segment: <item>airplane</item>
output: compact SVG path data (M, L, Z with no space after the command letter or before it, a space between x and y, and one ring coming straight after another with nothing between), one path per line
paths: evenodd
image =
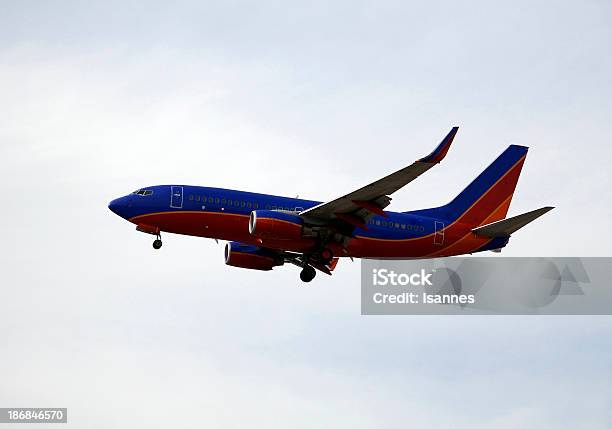
M444 257L486 251L498 252L507 245L512 234L554 207L544 207L510 218L506 217L528 149L523 146L511 145L460 193L448 203L438 207L402 212L385 211L391 202L390 196L444 159L459 129L454 126L439 145L428 155L385 177L331 201L323 202L218 188L182 185L164 185L145 187L110 202L109 210L136 225L136 230L156 236L152 246L157 250L162 247L161 233L166 232L228 241L225 247L225 263L230 266L266 271L289 262L301 268L300 277L303 282L311 282L318 271L331 275L340 257L380 259L406 259Z

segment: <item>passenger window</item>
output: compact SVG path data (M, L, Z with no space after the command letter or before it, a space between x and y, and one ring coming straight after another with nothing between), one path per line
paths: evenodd
M399 223L395 223L394 227L395 225L395 228L399 228L400 226L400 224Z
M258 204L256 201L253 205L254 210L255 209L258 209Z
M189 200L192 201L194 200L194 196L193 195L189 195Z
M225 197L224 199L223 197L221 201L222 205L225 205L227 201L226 201Z
M269 204L266 204L265 207L266 210L270 210L270 208L271 208Z
M381 221L379 220L378 220L375 222L377 226L380 226L381 225Z
M406 229L406 225L405 224L401 224L401 229Z
M228 202L228 206L232 206L233 205L233 201L231 200L226 201Z
M241 206L243 209L246 205L246 202L244 201L241 202Z
M252 208L252 203L249 201L247 204L247 206L249 209Z
M240 204L238 200L235 200L234 202L234 206L237 207L239 207Z
M216 198L215 199L215 204L217 204L217 206L220 202L220 198L218 197Z
M198 202L200 201L200 197L198 194L195 199L197 203Z
M208 198L208 202L211 203L213 203L214 199L212 196Z

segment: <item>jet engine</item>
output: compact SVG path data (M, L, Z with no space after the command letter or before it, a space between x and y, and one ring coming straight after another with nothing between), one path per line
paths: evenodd
M271 210L256 210L251 212L249 220L249 233L254 236L260 238L286 240L298 239L302 238L302 230L303 220L298 214Z
M228 242L225 248L225 263L228 265L247 269L266 270L270 270L274 267L284 265L284 260L280 254L271 250L260 248L260 247L237 242Z

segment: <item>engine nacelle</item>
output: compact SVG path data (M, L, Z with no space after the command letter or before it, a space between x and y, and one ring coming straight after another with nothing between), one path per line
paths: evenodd
M283 265L284 261L281 255L273 251L255 246L237 242L228 242L225 248L225 263L228 265L243 268L261 270L271 270L273 267Z
M302 230L303 220L298 214L271 210L256 210L251 212L249 222L249 233L259 238L287 240L302 238Z

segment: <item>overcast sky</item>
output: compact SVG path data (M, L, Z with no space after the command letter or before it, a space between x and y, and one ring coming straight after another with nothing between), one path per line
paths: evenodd
M319 276L307 287L301 286L295 266L262 273L224 266L222 245L211 240L166 235L161 251L151 249L151 238L107 210L108 201L142 186L175 183L215 186L323 200L338 196L425 156L455 124L461 129L445 161L396 194L390 208L398 211L434 206L450 200L511 142L531 147L510 211L513 215L549 204L558 208L514 236L502 256L609 256L612 247L610 189L612 70L612 6L606 1L556 2L295 2L68 2L0 1L0 186L5 196L0 225L2 270L0 312L0 406L68 406L70 426L81 428L136 427L311 427L602 428L612 426L612 321L607 317L360 317L359 262L341 261L332 279Z

